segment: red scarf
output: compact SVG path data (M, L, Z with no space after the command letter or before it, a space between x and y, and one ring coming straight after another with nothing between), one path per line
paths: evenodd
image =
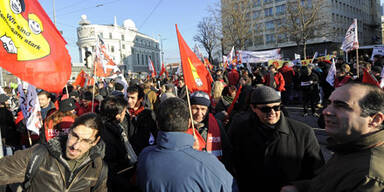
M140 113L144 110L144 106L140 106L136 111L133 109L128 109L128 111L131 117L135 117L139 115L139 113Z

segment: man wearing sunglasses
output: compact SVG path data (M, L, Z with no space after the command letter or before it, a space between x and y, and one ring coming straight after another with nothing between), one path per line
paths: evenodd
M238 182L240 190L256 189L255 187L269 191L279 191L281 187L285 184L298 179L309 179L315 176L315 171L321 167L324 163L321 150L312 128L300 122L288 118L280 111L281 105L281 98L272 87L265 86L260 86L252 91L250 99L250 111L233 117L231 125L229 129L229 135L233 150L233 154L231 155L232 165L234 169L235 177Z

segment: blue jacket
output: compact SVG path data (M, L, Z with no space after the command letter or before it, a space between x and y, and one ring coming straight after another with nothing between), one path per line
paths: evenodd
M138 184L143 191L165 191L169 192L194 191L211 191L216 192L233 191L237 189L232 175L227 171L222 163L213 155L205 152L197 151L192 148L194 140L193 141L193 136L182 132L165 132L159 131L157 139L157 145L147 147L140 153L137 171L137 178Z

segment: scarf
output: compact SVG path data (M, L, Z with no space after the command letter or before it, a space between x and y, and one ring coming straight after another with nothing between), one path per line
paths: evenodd
M129 114L131 117L135 117L139 115L139 113L140 113L144 110L144 106L141 105L136 111L133 109L128 109Z

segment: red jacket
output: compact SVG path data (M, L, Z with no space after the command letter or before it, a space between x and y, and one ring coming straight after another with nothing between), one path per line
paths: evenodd
M276 88L275 89L281 92L284 91L285 91L285 81L282 74L280 72L276 72L278 73L275 73L274 78L276 84ZM263 83L268 86L269 86L270 82L270 75L268 72L268 74L264 76L264 81Z
M295 74L294 70L290 67L289 67L286 65L279 69L279 72L282 74L286 85L290 85L292 83L293 79L293 78L295 75Z

